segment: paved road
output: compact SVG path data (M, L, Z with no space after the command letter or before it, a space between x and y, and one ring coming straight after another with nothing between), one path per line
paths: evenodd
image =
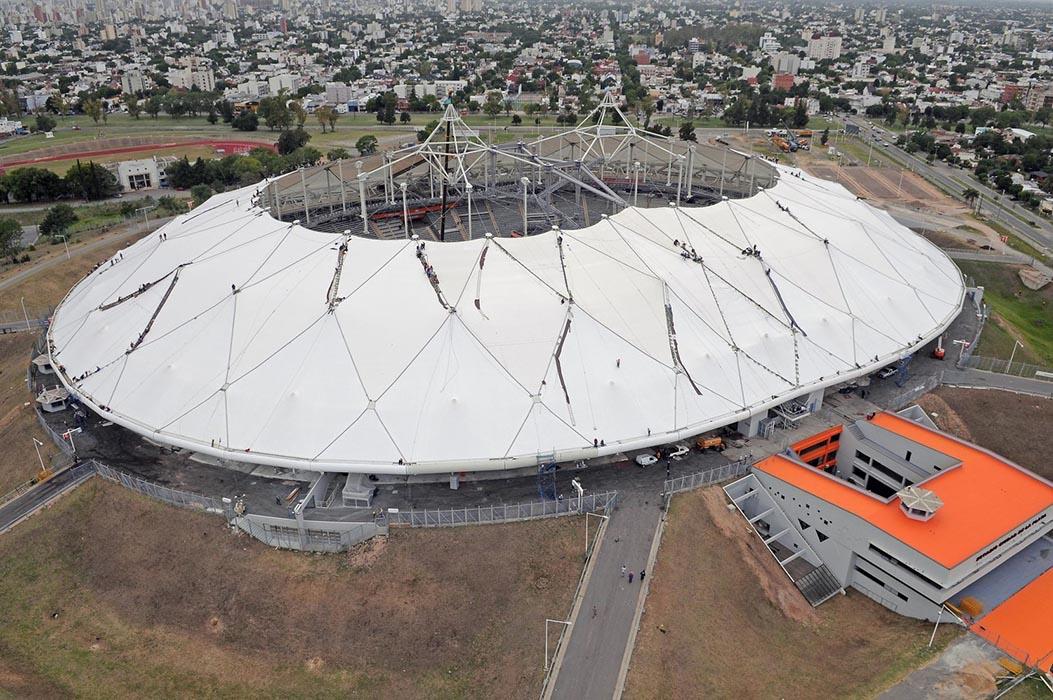
M83 245L73 247L70 251L71 257L77 257L97 250L116 241L143 235L148 232L171 220L171 218L162 218L149 221L148 224L139 223L130 225L128 229L111 236L107 236L92 240ZM39 273L66 262L66 255L57 255L49 259L33 265L0 281L0 291L14 286Z
M1038 214L1019 205L979 181L968 171L952 169L944 165L931 165L925 160L890 143L886 146L875 146L873 152L876 157L885 158L891 157L900 162L908 164L913 171L950 193L955 199L962 200L961 192L970 187L980 192L983 198L982 210L984 215L1007 228L1014 233L1046 253L1053 251L1053 227ZM861 118L847 118L847 122L859 126L864 142L869 143L873 136L871 125ZM1036 222L1037 227L1031 226L1018 218ZM886 140L889 135L885 133Z
M986 388L1007 390L1053 398L1053 382L1046 381L972 369L955 369L949 367L943 374L943 383L949 385L970 388Z
M636 607L643 589L638 580L638 573L646 564L660 517L660 496L657 490L620 491L620 502L610 519L604 540L596 556L593 573L586 589L576 624L571 630L561 668L554 682L552 696L553 700L610 700L615 694L619 672L634 620ZM637 575L631 583L619 573L624 563Z
M25 493L0 507L0 533L5 532L26 517L46 505L57 497L84 482L94 474L94 470L89 464L83 464L59 472L50 479L34 487Z

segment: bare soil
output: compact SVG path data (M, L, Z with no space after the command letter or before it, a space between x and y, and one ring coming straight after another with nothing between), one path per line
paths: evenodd
M811 610L738 514L726 509L723 491L714 487L678 495L673 500L629 674L626 693L628 698L811 698L871 696L935 654L959 632L943 625L932 650L926 649L931 626L896 615L853 590ZM800 602L791 602L790 593L796 594ZM766 556L773 566L761 563Z
M371 697L537 697L542 673L540 661L544 619L566 614L581 567L579 520L560 518L520 524L428 530L396 530L366 555L304 555L272 550L250 538L229 532L220 518L171 508L95 479L0 539L0 605L6 612L0 631L0 688L20 697L24 688L54 688L60 694L117 696L215 696L224 697L365 695Z
M0 446L0 496L35 476L39 470L39 463L32 441L34 437L43 443L41 454L45 464L49 464L52 458L57 458L61 453L46 436L36 420L31 395L26 384L26 371L31 358L30 354L36 335L30 332L0 335Z
M1053 463L1050 459L1053 449L1053 400L995 390L963 389L943 387L922 398L919 404L928 411L937 411L934 420L941 429L969 440L995 452L1047 479L1053 480Z

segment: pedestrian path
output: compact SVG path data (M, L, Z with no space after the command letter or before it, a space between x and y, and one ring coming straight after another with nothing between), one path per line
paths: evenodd
M629 492L619 497L619 505L611 515L603 541L595 556L594 568L568 639L562 662L552 686L551 698L558 700L611 700L615 696L620 669L635 619L635 612L643 591L638 574L645 567L661 515L659 493L648 489ZM620 572L624 564L634 575L632 583Z

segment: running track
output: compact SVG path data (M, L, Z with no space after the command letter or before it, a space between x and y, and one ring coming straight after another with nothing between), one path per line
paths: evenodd
M0 172L16 167L25 166L48 162L82 159L126 153L149 152L154 152L161 149L197 146L207 146L223 150L226 154L243 153L259 146L276 152L275 146L270 143L256 141L238 140L199 139L197 140L173 141L107 148L103 149L71 152L4 162L0 164Z

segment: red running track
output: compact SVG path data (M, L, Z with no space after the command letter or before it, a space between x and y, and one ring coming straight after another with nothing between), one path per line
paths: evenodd
M197 146L208 146L218 149L222 149L226 155L244 153L256 148L265 148L276 152L275 146L269 143L252 141L200 139L199 140L163 142L57 154L0 163L0 172L16 167L31 165L48 162L82 159L126 153L153 152L162 149Z

